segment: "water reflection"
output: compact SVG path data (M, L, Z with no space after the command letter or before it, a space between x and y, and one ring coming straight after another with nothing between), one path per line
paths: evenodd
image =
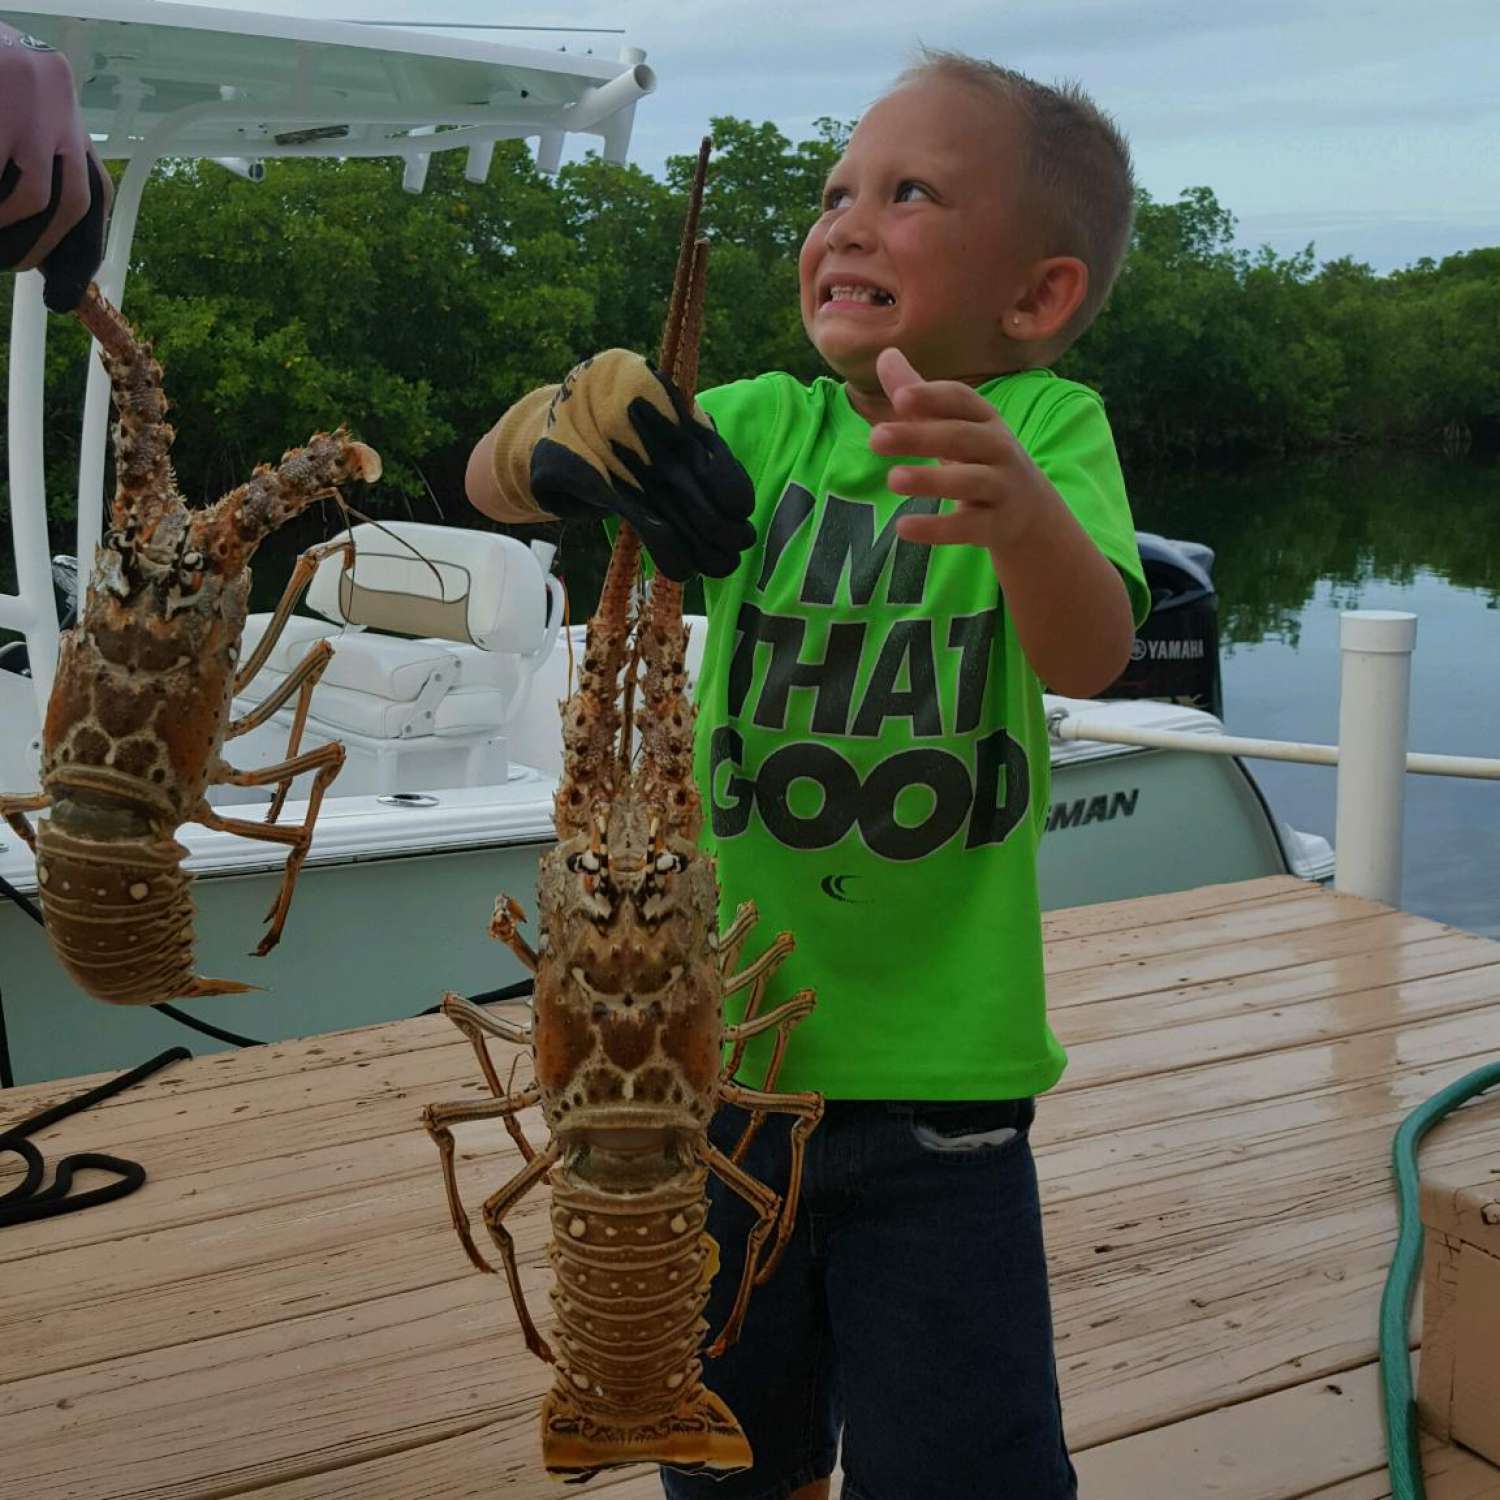
M1231 733L1332 743L1338 730L1339 612L1349 608L1408 609L1420 616L1413 668L1410 739L1413 750L1500 757L1500 465L1398 456L1290 464L1220 477L1178 475L1142 480L1136 491L1137 522L1143 528L1203 541L1215 548L1224 650L1224 716ZM1409 910L1500 939L1500 784L1408 776L1402 904ZM1278 813L1297 827L1333 838L1335 805L1334 773L1318 768L1256 761L1252 771Z
M1295 648L1300 642L1304 613L1323 584L1337 607L1357 607L1365 586L1377 581L1407 586L1424 570L1459 588L1477 591L1490 609L1500 608L1500 465L1411 455L1363 455L1359 457L1296 461L1220 475L1181 473L1141 476L1132 484L1136 522L1142 529L1203 541L1216 549L1215 579L1219 589L1222 639L1232 645L1276 638Z

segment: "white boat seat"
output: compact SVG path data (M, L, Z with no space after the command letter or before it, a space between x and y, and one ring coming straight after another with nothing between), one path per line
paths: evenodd
M527 545L503 535L413 522L360 525L345 534L356 544L353 567L346 567L344 553L335 553L320 564L307 592L307 607L335 623L357 623L376 630L478 646L485 650L527 656L540 650L549 637L548 577Z
M448 655L456 670L456 676L449 689L451 695L496 690L512 695L519 688L522 672L515 654L486 651L479 647L428 639L416 644L441 647Z
M446 683L433 678L437 693L425 693L406 700L391 699L368 692L329 685L326 676L315 691L310 725L332 738L357 735L374 740L407 740L426 736L451 737L485 731L494 734L508 707L505 695L493 690L452 693L444 692Z
M309 587L306 601L325 621L296 616L248 695L259 701L279 686L317 638L330 638L335 652L313 693L309 729L325 737L381 742L464 738L493 739L523 709L534 668L551 651L562 610L561 584L547 576L545 562L519 541L501 535L414 523L392 523L359 526L348 533L355 545L352 569L341 551L323 559ZM247 652L259 638L270 616L255 616L245 632Z
M275 673L277 682L297 665L316 641L337 635L339 627L323 620L301 615L293 615L287 619L283 632L267 659L261 673ZM239 662L248 661L261 640L273 617L270 611L249 615L243 632ZM264 690L257 685L255 697L264 697ZM259 673L255 682L261 682Z

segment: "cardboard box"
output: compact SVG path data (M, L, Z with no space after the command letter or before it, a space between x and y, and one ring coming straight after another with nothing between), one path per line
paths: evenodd
M1423 1335L1419 1369L1418 1402L1421 1424L1438 1438L1458 1443L1500 1466L1500 1162L1480 1162L1422 1174L1420 1215L1425 1226L1423 1280Z

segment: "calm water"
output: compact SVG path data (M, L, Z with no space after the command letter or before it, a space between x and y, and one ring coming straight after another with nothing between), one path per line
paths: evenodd
M1411 747L1415 750L1500 757L1500 463L1419 457L1285 463L1222 476L1202 473L1134 477L1135 515L1140 528L1205 542L1215 549L1224 651L1225 716L1231 733L1329 743L1336 739L1338 712L1338 614L1348 608L1408 609L1420 615L1413 669ZM1412 910L1500 939L1500 784L1409 777L1403 903ZM1333 837L1334 772L1258 761L1251 767L1278 812L1297 827ZM332 512L320 526L272 539L257 568L257 607L270 608L299 548L338 528ZM0 543L0 589L14 588L7 543ZM588 595L592 580L575 582L575 598Z
M1353 608L1410 610L1420 617L1413 665L1410 748L1430 752L1500 757L1500 465L1424 458L1289 465L1226 477L1180 476L1137 482L1135 504L1139 527L1206 542L1216 549L1215 579L1220 590L1225 716L1230 733L1332 743L1338 726L1339 612ZM1500 940L1500 783L1408 776L1403 906ZM1336 813L1333 770L1260 761L1250 766L1273 805L1294 826L1332 838Z

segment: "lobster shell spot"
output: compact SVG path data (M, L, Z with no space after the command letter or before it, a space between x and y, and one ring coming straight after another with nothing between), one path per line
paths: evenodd
M600 1042L604 1055L611 1063L628 1072L634 1072L650 1057L655 1048L658 1027L644 1013L637 1011L627 1018L610 1014L599 1023Z
M94 715L97 723L109 735L122 738L143 730L150 724L165 701L166 695L161 689L147 690L141 685L128 685L122 681L104 676L96 685L94 695Z
M544 1089L555 1092L564 1088L595 1049L595 1037L585 1016L573 1007L558 1002L555 995L549 998L539 993L536 1014L534 1040L537 1079Z
M718 1074L722 1036L715 996L704 992L669 1016L661 1036L661 1052L668 1061L677 1065L684 1079L695 1092L705 1092L711 1088ZM685 982L681 992L685 998L689 991Z
M90 621L90 628L100 654L112 662L133 667L137 673L164 672L177 665L183 654L183 644L180 636L153 630L124 613L116 613L115 617Z
M144 779L156 765L158 752L155 742L145 737L138 736L124 740L115 746L113 763L116 769L128 775Z

